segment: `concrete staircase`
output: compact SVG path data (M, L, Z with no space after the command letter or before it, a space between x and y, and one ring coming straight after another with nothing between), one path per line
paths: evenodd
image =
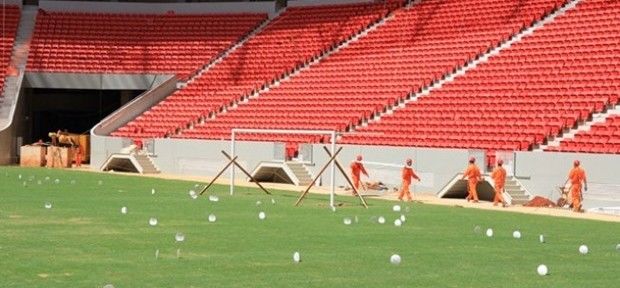
M520 183L516 178L512 177L506 179L505 188L505 193L509 197L505 197L511 205L522 205L526 203L530 200L531 196Z
M156 174L161 172L159 170L148 155L137 153L133 155L135 159L139 164L142 168L142 174Z
M296 162L286 162L286 164L293 173L297 178L299 182L299 186L305 186L309 185L312 181L313 180L308 170L302 163Z
M0 130L4 127L10 126L12 119L12 115L11 111L14 111L19 99L19 93L21 88L21 84L29 53L30 43L34 29L36 17L38 12L37 6L26 5L22 7L19 24L18 28L16 32L16 37L13 48L10 63L11 66L17 68L19 71L18 75L11 75L6 77L4 87L2 100L0 103Z
M12 65L21 69L25 69L28 57L30 46L30 44L34 30L36 19L38 12L38 7L31 5L23 5L21 12L19 26L17 31L16 36L11 63Z

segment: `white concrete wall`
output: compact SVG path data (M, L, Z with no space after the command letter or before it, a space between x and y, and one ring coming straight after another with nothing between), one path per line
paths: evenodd
M289 0L287 6L290 7L316 6L323 5L334 5L343 4L360 3L364 3L375 2L371 0Z
M106 13L116 13L159 14L173 11L178 14L205 14L210 13L214 14L229 13L266 13L272 16L275 12L275 1L263 2L221 2L199 3L139 3L117 2L76 1L48 1L43 0L39 1L39 8L48 11L75 12Z
M175 75L139 74L98 74L64 73L39 73L27 72L25 78L24 87L31 88L75 89L119 90L147 90L160 84Z
M12 126L8 128L0 131L0 165L7 165L16 162L13 156L15 155L15 130Z
M213 177L228 162L220 150L230 152L230 141L167 139L155 139L153 146L153 161L163 173L208 176ZM239 142L237 148L238 162L245 167L248 171L252 171L261 161L269 161L273 159L274 143L266 142ZM128 143L127 139L112 137L92 135L91 142L91 166L95 169L99 169L109 155L119 152L122 147ZM241 180L247 179L237 168L236 179ZM222 176L229 179L228 172Z
M590 187L589 191L584 193L584 207L593 207L608 206L609 204L601 203L597 200L593 194L597 194L602 192L617 196L620 192L620 161L620 155L610 155L575 153L555 153L533 152L516 152L515 159L516 172L515 174L530 193L549 198L554 201L560 196L557 187L561 185L566 181L569 171L573 166L573 160L580 160L582 167L587 171L587 179ZM596 187L601 187L607 191L596 191ZM618 202L610 204L615 206L620 206L620 200Z
M10 5L22 7L23 6L22 1L23 0L3 0L2 3L8 6Z

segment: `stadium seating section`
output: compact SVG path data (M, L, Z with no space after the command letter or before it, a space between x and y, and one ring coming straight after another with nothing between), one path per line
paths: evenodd
M13 73L14 68L10 67L10 64L15 38L20 16L20 9L16 6L2 6L2 9L0 17L3 17L3 36L0 44L2 49L0 59L0 66L4 70L0 74L0 103L2 100L5 80L8 73Z
M620 43L617 39L620 35L620 3L616 1L586 0L572 10L506 49L486 62L444 86L367 126L360 129L358 134L345 137L343 142L384 145L473 148L491 151L500 150L530 150L534 144L542 144L547 138L560 135L564 129L574 127L576 122L586 120L595 112L601 112L609 105L617 105L620 80L619 74L620 62Z
M351 144L482 149L493 155L493 151L530 150L547 142L619 103L620 89L620 1L583 0L576 6L455 79L415 100L411 96L475 60L569 2L564 0L424 0L409 7L400 7L404 1L307 7L290 7L220 61L192 78L186 85L111 135L138 138L169 137L195 139L229 139L232 128L315 129L347 132L339 143ZM184 75L196 72L266 19L266 15L253 14L223 15L130 15L63 13L41 11L38 17L28 65L29 71L105 73L173 73ZM611 116L546 151L620 153L620 115ZM278 141L289 142L320 142L326 140L321 136L285 134L242 134L240 140ZM335 48L379 21L386 21L341 48ZM10 48L13 40L5 37L3 45Z
M184 77L210 61L257 26L267 18L267 14L243 14L189 15L162 14L158 15L70 13L56 12L48 12L40 10L37 17L28 64L28 71L88 73L156 73L177 74Z
M237 101L264 85L302 65L338 43L346 39L384 16L389 8L382 4L348 5L289 8L260 32L213 67L194 80L185 88L178 91L124 127L112 134L116 136L149 137L161 137L200 118L209 116L232 102ZM278 121L276 116L273 121Z
M180 137L217 139L229 137L231 128L319 129L344 131L403 99L411 92L427 85L501 42L549 12L563 1L535 0L524 1L516 12L517 1L494 1L469 0L465 1L425 1L411 9L398 10L387 23L305 71L254 99L195 128L183 132ZM273 139L274 135L240 135L241 139L262 140ZM293 141L309 141L308 136L278 136ZM365 145L375 143L362 141Z
M578 152L599 153L607 153L620 154L620 115L614 115L607 117L605 122L593 124L590 130L578 132L573 139L561 141L560 146L548 147L546 151Z

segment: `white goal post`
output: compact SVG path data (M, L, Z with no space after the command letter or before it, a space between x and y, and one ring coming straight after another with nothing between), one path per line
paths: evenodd
M255 129L233 128L231 132L231 145L230 150L231 158L235 158L235 153L236 135L245 133L268 134L294 134L317 135L327 135L331 136L331 150L332 156L336 151L336 142L337 132L334 130L296 130L274 129ZM330 184L331 188L330 197L330 207L334 208L335 186L335 161L332 160L330 170ZM230 171L230 194L234 195L235 167L233 164Z

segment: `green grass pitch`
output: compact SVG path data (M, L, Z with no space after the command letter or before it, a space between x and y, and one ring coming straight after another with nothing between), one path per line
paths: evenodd
M393 202L369 199L370 209L363 209L355 198L340 196L336 199L343 204L335 213L328 209L326 196L310 195L301 207L292 207L298 193L273 190L273 199L256 189L238 187L236 196L229 196L227 186L217 186L209 194L219 195L219 202L211 202L204 196L192 201L187 192L197 183L117 175L42 169L2 167L0 174L0 287L100 287L109 284L119 287L566 287L618 287L620 280L620 252L615 248L620 242L620 224L421 204L404 204L401 214L392 211ZM536 274L538 264L547 264L551 275L541 277ZM392 265L388 259L393 253L402 256L401 265ZM391 223L403 213L407 218L402 227L396 227ZM303 262L295 264L291 258L295 250L300 252ZM185 242L176 243L174 236L178 231L185 234ZM580 244L589 245L590 254L578 254ZM148 223L149 217L157 217L159 224L152 228ZM485 237L483 230L494 228L494 238ZM518 228L524 235L519 241L511 234ZM342 224L345 217L359 220L350 225ZM211 212L217 216L215 224L206 221ZM386 224L380 225L376 220L378 216L386 217ZM539 243L538 234L545 234L546 244ZM266 213L266 220L258 220L260 210ZM120 212L122 206L129 208L125 216ZM43 207L47 201L53 205L50 210ZM476 226L483 228L477 234L474 230ZM155 258L155 250L159 250L159 259Z

